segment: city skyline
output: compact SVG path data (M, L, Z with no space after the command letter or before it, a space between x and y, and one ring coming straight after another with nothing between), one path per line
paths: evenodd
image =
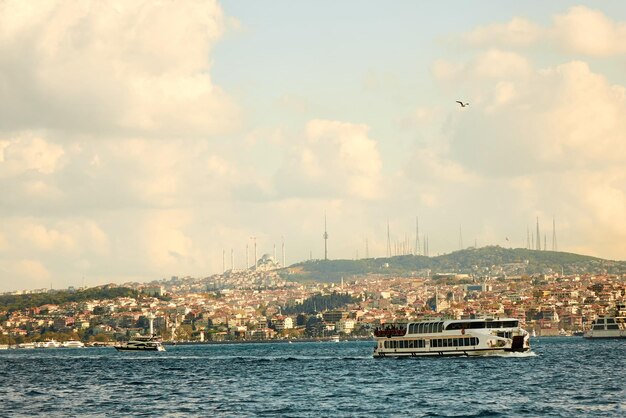
M0 291L71 286L86 280L87 287L107 282L147 281L172 276L207 277L248 258L246 248L258 240L259 254L280 252L289 264L311 258L323 259L327 242L329 259L381 256L422 246L433 256L471 245L527 248L528 242L562 251L620 260L626 259L626 118L626 10L620 1L505 4L491 2L417 4L413 2L304 2L295 6L288 2L108 2L88 3L7 1L0 3L0 183Z

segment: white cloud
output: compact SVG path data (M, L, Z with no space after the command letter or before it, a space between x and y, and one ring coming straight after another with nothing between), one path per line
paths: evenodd
M510 22L503 24L493 24L479 27L469 32L462 35L463 41L473 46L498 45L505 47L518 46L527 46L536 42L542 34L542 29L525 18L514 17Z
M307 123L305 130L306 141L294 149L292 159L279 172L276 179L278 188L288 195L299 196L313 194L322 197L348 196L361 199L374 199L382 196L381 183L381 173L382 165L376 141L368 138L368 126L328 120L312 120Z
M62 146L56 144L48 141L32 132L27 132L15 137L0 141L0 179L14 176L31 171L46 175L54 173L60 166L65 152Z
M0 83L2 90L0 120L5 127L13 130L45 128L100 134L105 133L148 133L152 135L208 135L230 128L237 117L237 111L231 99L211 81L209 52L224 31L224 18L221 8L215 1L174 3L141 1L81 3L54 1L33 5L16 1L7 1L0 5Z
M516 53L493 49L485 52L477 56L471 66L470 71L479 77L494 78L515 78L526 77L530 74L532 69L530 64L526 58Z
M570 52L593 56L608 56L626 53L626 22L615 22L600 11L581 6L576 6L569 9L566 13L555 16L552 34L558 44Z
M515 17L507 23L500 23L477 27L472 31L462 34L460 38L462 43L475 47L526 48L541 44L550 46L560 51L588 56L612 56L626 54L626 22L615 21L601 11L582 6L573 6L564 13L553 16L552 25L544 27L535 24L524 18Z

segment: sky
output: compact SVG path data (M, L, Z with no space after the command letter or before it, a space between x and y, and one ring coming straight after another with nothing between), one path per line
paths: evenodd
M231 268L231 251L236 269L252 263L254 242L259 253L280 254L284 242L286 264L324 257L324 217L327 223L329 259L384 257L387 253L387 224L393 252L400 241L415 246L416 221L419 217L420 254L427 236L430 256L474 246L524 247L539 221L541 244L552 250L553 222L556 227L556 249L611 259L626 260L626 9L621 1L585 2L555 1L502 2L326 1L137 1L97 2L0 0L0 291L147 281L175 276L204 277Z

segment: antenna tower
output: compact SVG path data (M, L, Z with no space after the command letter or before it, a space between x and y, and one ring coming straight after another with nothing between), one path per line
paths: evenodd
M328 236L327 229L326 214L324 217L324 232L323 236L324 240L324 260L328 260L327 245Z
M540 234L538 218L537 216L536 225L536 250L541 250L541 245Z
M387 257L391 257L391 250L390 235L389 220L387 223Z
M553 226L552 245L552 251L557 251L557 243L556 230L555 223L555 219L553 216Z

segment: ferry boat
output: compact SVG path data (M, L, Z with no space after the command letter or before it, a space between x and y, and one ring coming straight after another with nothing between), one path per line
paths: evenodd
M598 318L594 320L589 330L583 334L583 337L588 339L609 338L626 338L626 304L621 303L616 305L615 310L615 316L610 316Z
M519 326L519 320L511 318L484 318L480 319L454 320L433 320L414 322L403 325L388 326L382 329L377 329L374 333L376 344L373 355L377 358L383 357L426 356L476 356L512 352L525 352L530 351L529 333Z
M85 344L80 341L74 340L71 340L63 342L61 346L64 348L84 348L85 346Z
M37 346L39 348L57 348L61 347L61 343L56 341L53 338L52 340L48 340L43 342L39 342Z
M151 336L139 336L133 337L130 341L121 343L115 345L114 348L119 351L166 351L162 343L158 337L153 335Z
M21 343L17 345L17 348L20 349L35 349L36 347L36 343L32 342L27 342L25 343Z
M626 317L604 317L595 319L592 324L591 329L584 333L583 337L588 339L609 338L626 338Z

